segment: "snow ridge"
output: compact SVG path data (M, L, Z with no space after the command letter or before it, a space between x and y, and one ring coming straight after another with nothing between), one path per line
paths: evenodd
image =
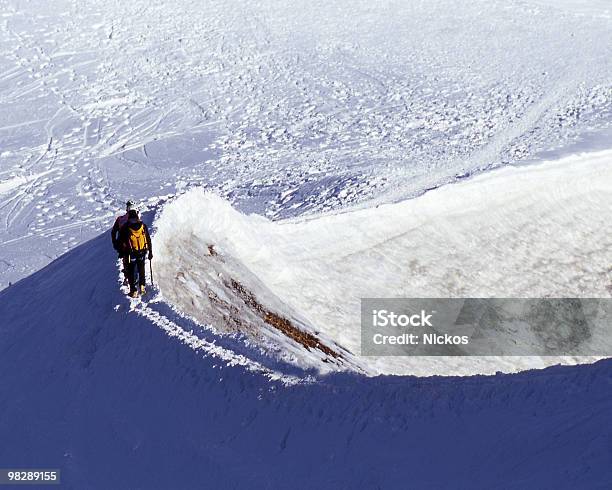
M594 357L518 357L360 358L360 297L463 297L467 298L578 297L608 298L612 293L607 260L612 244L612 152L604 152L579 155L531 166L505 168L429 192L420 197L396 204L299 219L272 221L257 215L244 215L219 196L196 188L165 204L155 222L158 257L159 284L163 299L202 324L213 324L220 332L240 331L288 362L324 370L348 368L372 374L463 375L500 371L509 372L560 363L593 362ZM238 279L260 302L321 339L323 343L343 353L348 363L322 362L316 351L307 351L273 332L262 339L266 326L253 317L246 303L229 285ZM597 342L609 342L605 329ZM243 322L231 322L233 310Z

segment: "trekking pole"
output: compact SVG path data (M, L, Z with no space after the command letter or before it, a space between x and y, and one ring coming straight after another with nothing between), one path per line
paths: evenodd
M152 259L149 259L150 267L150 271L151 283L152 287L154 283L153 280L153 274L152 263Z

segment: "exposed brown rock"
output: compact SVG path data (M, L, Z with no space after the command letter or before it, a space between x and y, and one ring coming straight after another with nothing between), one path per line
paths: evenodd
M253 293L249 291L238 281L231 279L229 286L238 293L242 300L268 324L280 331L285 335L302 345L308 350L317 349L329 356L336 358L342 358L341 355L321 342L315 335L303 331L298 328L289 320L263 307L257 300Z

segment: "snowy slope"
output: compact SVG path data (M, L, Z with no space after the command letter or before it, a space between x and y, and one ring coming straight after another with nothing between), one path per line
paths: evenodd
M63 489L408 488L605 489L612 483L612 360L584 359L365 359L359 356L355 311L359 296L565 295L609 297L611 233L612 23L608 2L567 0L294 1L254 0L202 1L0 0L0 467L54 466L63 470ZM119 267L106 230L127 198L137 199L155 229L156 287L145 302L129 301L119 287ZM540 368L556 363L589 363L486 377L473 374ZM467 377L434 377L430 374L472 374ZM510 163L549 163L515 168Z
M25 276L71 248L104 230L128 197L151 202L192 185L207 185L242 209L279 219L364 203L398 201L445 182L511 162L528 160L546 152L555 154L609 147L612 116L612 30L606 2L519 0L342 1L280 2L272 0L211 2L144 0L126 2L59 0L3 0L0 15L0 287Z
M351 374L338 374L295 384L273 381L266 375L200 349L194 349L165 332L135 310L118 290L116 270L106 235L78 247L36 274L0 292L0 458L3 466L26 467L34 464L60 468L65 489L107 489L286 488L303 489L404 488L545 489L606 488L612 478L612 361L574 367L557 367L514 375L462 378L362 377ZM85 263L90 267L89 280L80 274Z
M156 221L157 268L162 297L188 316L223 331L247 331L256 325L258 343L278 345L279 336L261 336L267 325L253 323L248 317L249 305L236 293L231 281L238 281L262 304L290 319L301 329L309 329L333 349L346 349L345 359L360 354L360 297L488 297L507 298L540 297L611 297L610 261L612 246L612 152L576 156L532 166L500 169L472 179L434 190L418 198L391 205L317 217L272 222L261 216L242 214L220 198L196 188L166 205ZM371 373L445 375L506 372L532 367L593 360L586 358L403 357L399 358L361 358L351 364ZM310 351L282 347L281 356L304 366L314 366ZM610 325L603 325L593 338L604 351L612 351ZM238 310L244 326L232 321L229 305L219 309L220 297ZM325 369L338 367L333 363L321 366Z

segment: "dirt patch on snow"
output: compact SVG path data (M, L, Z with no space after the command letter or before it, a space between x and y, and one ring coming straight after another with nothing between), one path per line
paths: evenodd
M238 281L231 279L229 286L237 293L247 306L259 316L268 324L280 331L285 335L297 342L309 350L313 349L317 349L327 355L337 359L343 356L321 342L316 336L310 333L299 329L289 320L267 309L258 302L254 294L248 290Z

